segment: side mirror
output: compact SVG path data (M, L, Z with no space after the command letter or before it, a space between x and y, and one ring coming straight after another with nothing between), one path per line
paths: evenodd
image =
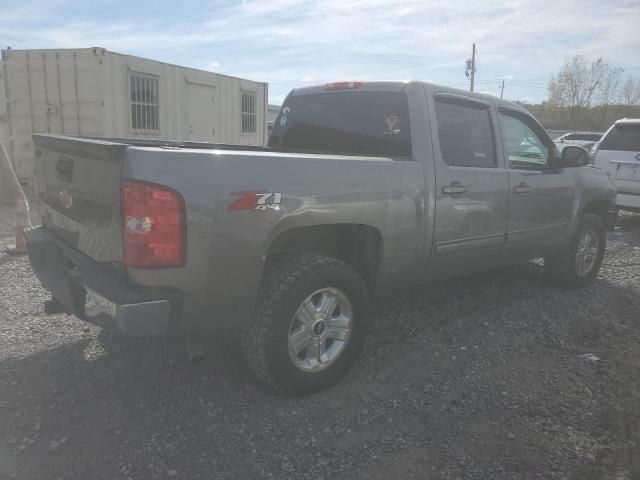
M571 145L563 148L561 153L560 164L559 166L562 168L575 167L579 167L587 165L590 163L591 159L589 151L582 147L578 146Z

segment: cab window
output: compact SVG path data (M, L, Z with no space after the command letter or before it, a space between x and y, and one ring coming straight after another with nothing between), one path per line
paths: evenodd
M441 153L444 161L449 165L467 167L496 167L496 160L492 125L488 108L474 103L456 102L445 100L436 100L436 115Z
M537 170L546 168L548 163L549 153L549 149L531 127L518 117L509 113L501 112L500 116L504 146L508 161L509 168L516 169L530 169Z

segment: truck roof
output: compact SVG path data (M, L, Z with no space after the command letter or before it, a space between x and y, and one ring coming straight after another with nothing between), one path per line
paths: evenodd
M438 92L457 94L479 99L493 103L498 106L511 106L509 107L525 110L522 106L516 103L501 99L495 96L475 92L421 81L367 81L363 82L335 82L338 83L355 83L360 84L356 87L358 91L393 92L402 92L410 84L416 83L424 85L427 90L433 93ZM291 91L290 96L296 96L326 93L328 90L327 86L332 85L332 82L327 84L297 88ZM344 89L337 89L334 91L344 91L350 89L346 88Z

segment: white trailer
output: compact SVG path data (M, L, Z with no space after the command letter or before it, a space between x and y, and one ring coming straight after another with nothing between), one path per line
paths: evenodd
M264 145L268 90L267 84L108 51L102 48L94 47L83 49L21 50L2 50L2 71L0 75L0 139L7 147L17 173L23 179L32 179L34 154L32 133L57 133L83 136L149 138L249 145Z

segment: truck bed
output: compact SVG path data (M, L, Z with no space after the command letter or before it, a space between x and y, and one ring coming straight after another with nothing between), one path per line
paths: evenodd
M215 143L184 141L177 141L158 139L141 139L129 138L107 137L73 137L53 135L47 135L47 137L74 138L81 139L85 141L95 141L103 143L105 142L122 145L142 147L157 147L178 148L201 149L230 150L263 151L276 151L272 148L259 146L254 146L234 144Z

